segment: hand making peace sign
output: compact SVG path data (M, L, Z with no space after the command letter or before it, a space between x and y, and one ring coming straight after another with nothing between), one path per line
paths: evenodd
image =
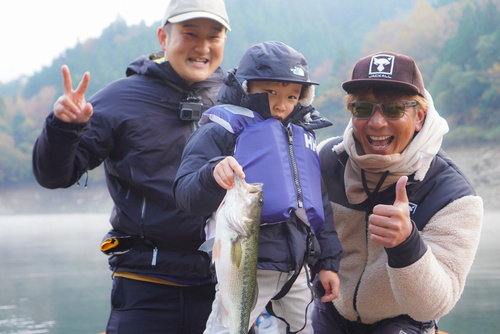
M89 72L85 72L81 81L75 91L72 88L72 83L69 69L67 65L63 65L61 69L62 70L63 80L64 94L58 98L54 105L54 113L56 117L62 121L70 123L84 123L88 121L92 115L93 111L93 107L90 103L86 103L85 98L85 92L88 86L90 80L90 76Z

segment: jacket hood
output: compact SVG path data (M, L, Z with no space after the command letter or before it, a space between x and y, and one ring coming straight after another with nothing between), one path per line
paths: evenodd
M237 78L237 67L227 71L223 78L224 85L221 88L217 97L217 104L232 104L250 109L260 114L265 120L271 117L267 94L262 93L254 94L248 94L248 87L246 79L241 84ZM283 122L283 124L294 123L302 126L308 130L317 129L333 125L329 120L321 116L317 110L311 104L314 98L314 94L315 90L313 85L307 85L296 107L288 117Z
M142 55L137 58L127 67L126 72L127 77L133 75L141 75L153 77L170 82L184 91L190 91L201 88L209 88L220 85L224 73L220 67L208 78L205 81L193 83L192 85L187 85L184 79L179 76L172 67L169 62L165 60L163 51L159 51L148 55Z

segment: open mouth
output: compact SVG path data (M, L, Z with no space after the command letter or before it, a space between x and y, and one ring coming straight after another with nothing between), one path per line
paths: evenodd
M388 147L392 142L394 138L393 136L367 136L368 141L371 147L375 149L384 149Z
M202 64L206 64L208 63L208 59L202 58L189 58L189 61L193 63Z

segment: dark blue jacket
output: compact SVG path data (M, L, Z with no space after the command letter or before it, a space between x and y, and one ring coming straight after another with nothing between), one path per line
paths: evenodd
M157 63L154 55L139 57L127 69L127 77L111 83L91 97L88 102L92 103L95 112L87 124L63 123L51 113L47 118L45 126L34 147L33 156L33 170L36 178L41 185L48 188L66 188L76 183L85 172L95 168L104 162L107 185L114 204L110 220L112 227L109 236L122 238L123 244L131 243L132 250L121 254L111 255L109 262L112 270L127 271L166 278L180 283L198 284L210 281L210 258L196 249L204 242L203 221L198 215L184 212L176 207L173 199L172 186L186 140L198 125L192 121L184 121L179 118L179 102L187 97L187 91L194 91L201 95L205 110L214 105L215 97L222 83L222 69L218 70L206 81L187 86L182 78L177 75L168 62ZM153 260L153 247L158 249L155 264Z
M216 123L210 122L199 128L189 139L184 150L181 164L174 185L174 192L177 205L184 210L196 213L208 217L216 210L227 191L218 185L213 176L213 170L216 164L226 157L233 155L237 136ZM300 269L306 258L307 238L312 232L311 228L298 220L293 214L291 219L287 223L261 226L259 245L259 258L258 268L286 272ZM333 224L332 211L325 191L323 198L323 204L325 215L325 223L323 228L316 237L315 248L315 258L311 263L318 259L315 266L315 271L326 269L338 271L341 253L341 248ZM248 95L235 77L235 69L227 73L224 78L224 85L218 95L218 104L231 104L241 106L256 111L265 119L270 118L269 103L266 94L256 94ZM329 121L319 116L312 106L304 106L299 105L283 123L292 122L310 131L314 129L330 125Z

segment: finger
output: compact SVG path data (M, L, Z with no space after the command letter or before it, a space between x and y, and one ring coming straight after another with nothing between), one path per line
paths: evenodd
M228 158L225 158L216 165L214 169L213 174L215 180L222 188L227 189L231 188L234 182L234 175L231 169L228 164L227 159Z
M324 283L323 285L325 292L324 296L321 297L321 301L323 302L327 302L332 301L338 297L338 291L339 293L338 285L333 284L333 282L331 282L326 284Z
M75 93L79 94L84 95L87 88L89 84L90 79L90 75L89 72L85 72L82 79L79 84L76 90L75 89Z
M87 121L93 114L93 108L92 104L88 103L87 102L82 111L83 115L87 118Z
M390 237L394 235L394 231L390 228L393 227L390 223L385 223L382 221L370 220L368 227L368 231L373 235L379 236L384 238L386 237Z
M398 204L399 203L404 203L408 204L409 202L407 195L406 189L406 185L408 180L408 176L402 176L398 181L396 185L396 199L394 203L394 205Z
M330 293L329 294L325 294L325 295L321 297L321 301L324 303L332 301L337 297L334 294Z
M229 161L228 159L229 165L234 173L235 173L242 179L246 178L245 177L245 174L242 167L234 157L230 157Z
M67 96L63 95L64 96L59 97L55 104L54 105L54 113L56 116L58 118L65 121L69 121L68 120L63 118L66 117L70 119L76 119L77 115L79 114L79 110L78 108Z
M217 177L216 175L215 180L220 187L227 190L231 188L232 186L233 185L223 180L218 175Z
M388 248L392 248L391 247L390 239L388 238L383 237L379 235L372 233L370 236L370 238L373 242Z
M64 93L65 95L68 94L72 93L72 83L69 69L67 65L63 65L61 68L63 79L63 83Z

